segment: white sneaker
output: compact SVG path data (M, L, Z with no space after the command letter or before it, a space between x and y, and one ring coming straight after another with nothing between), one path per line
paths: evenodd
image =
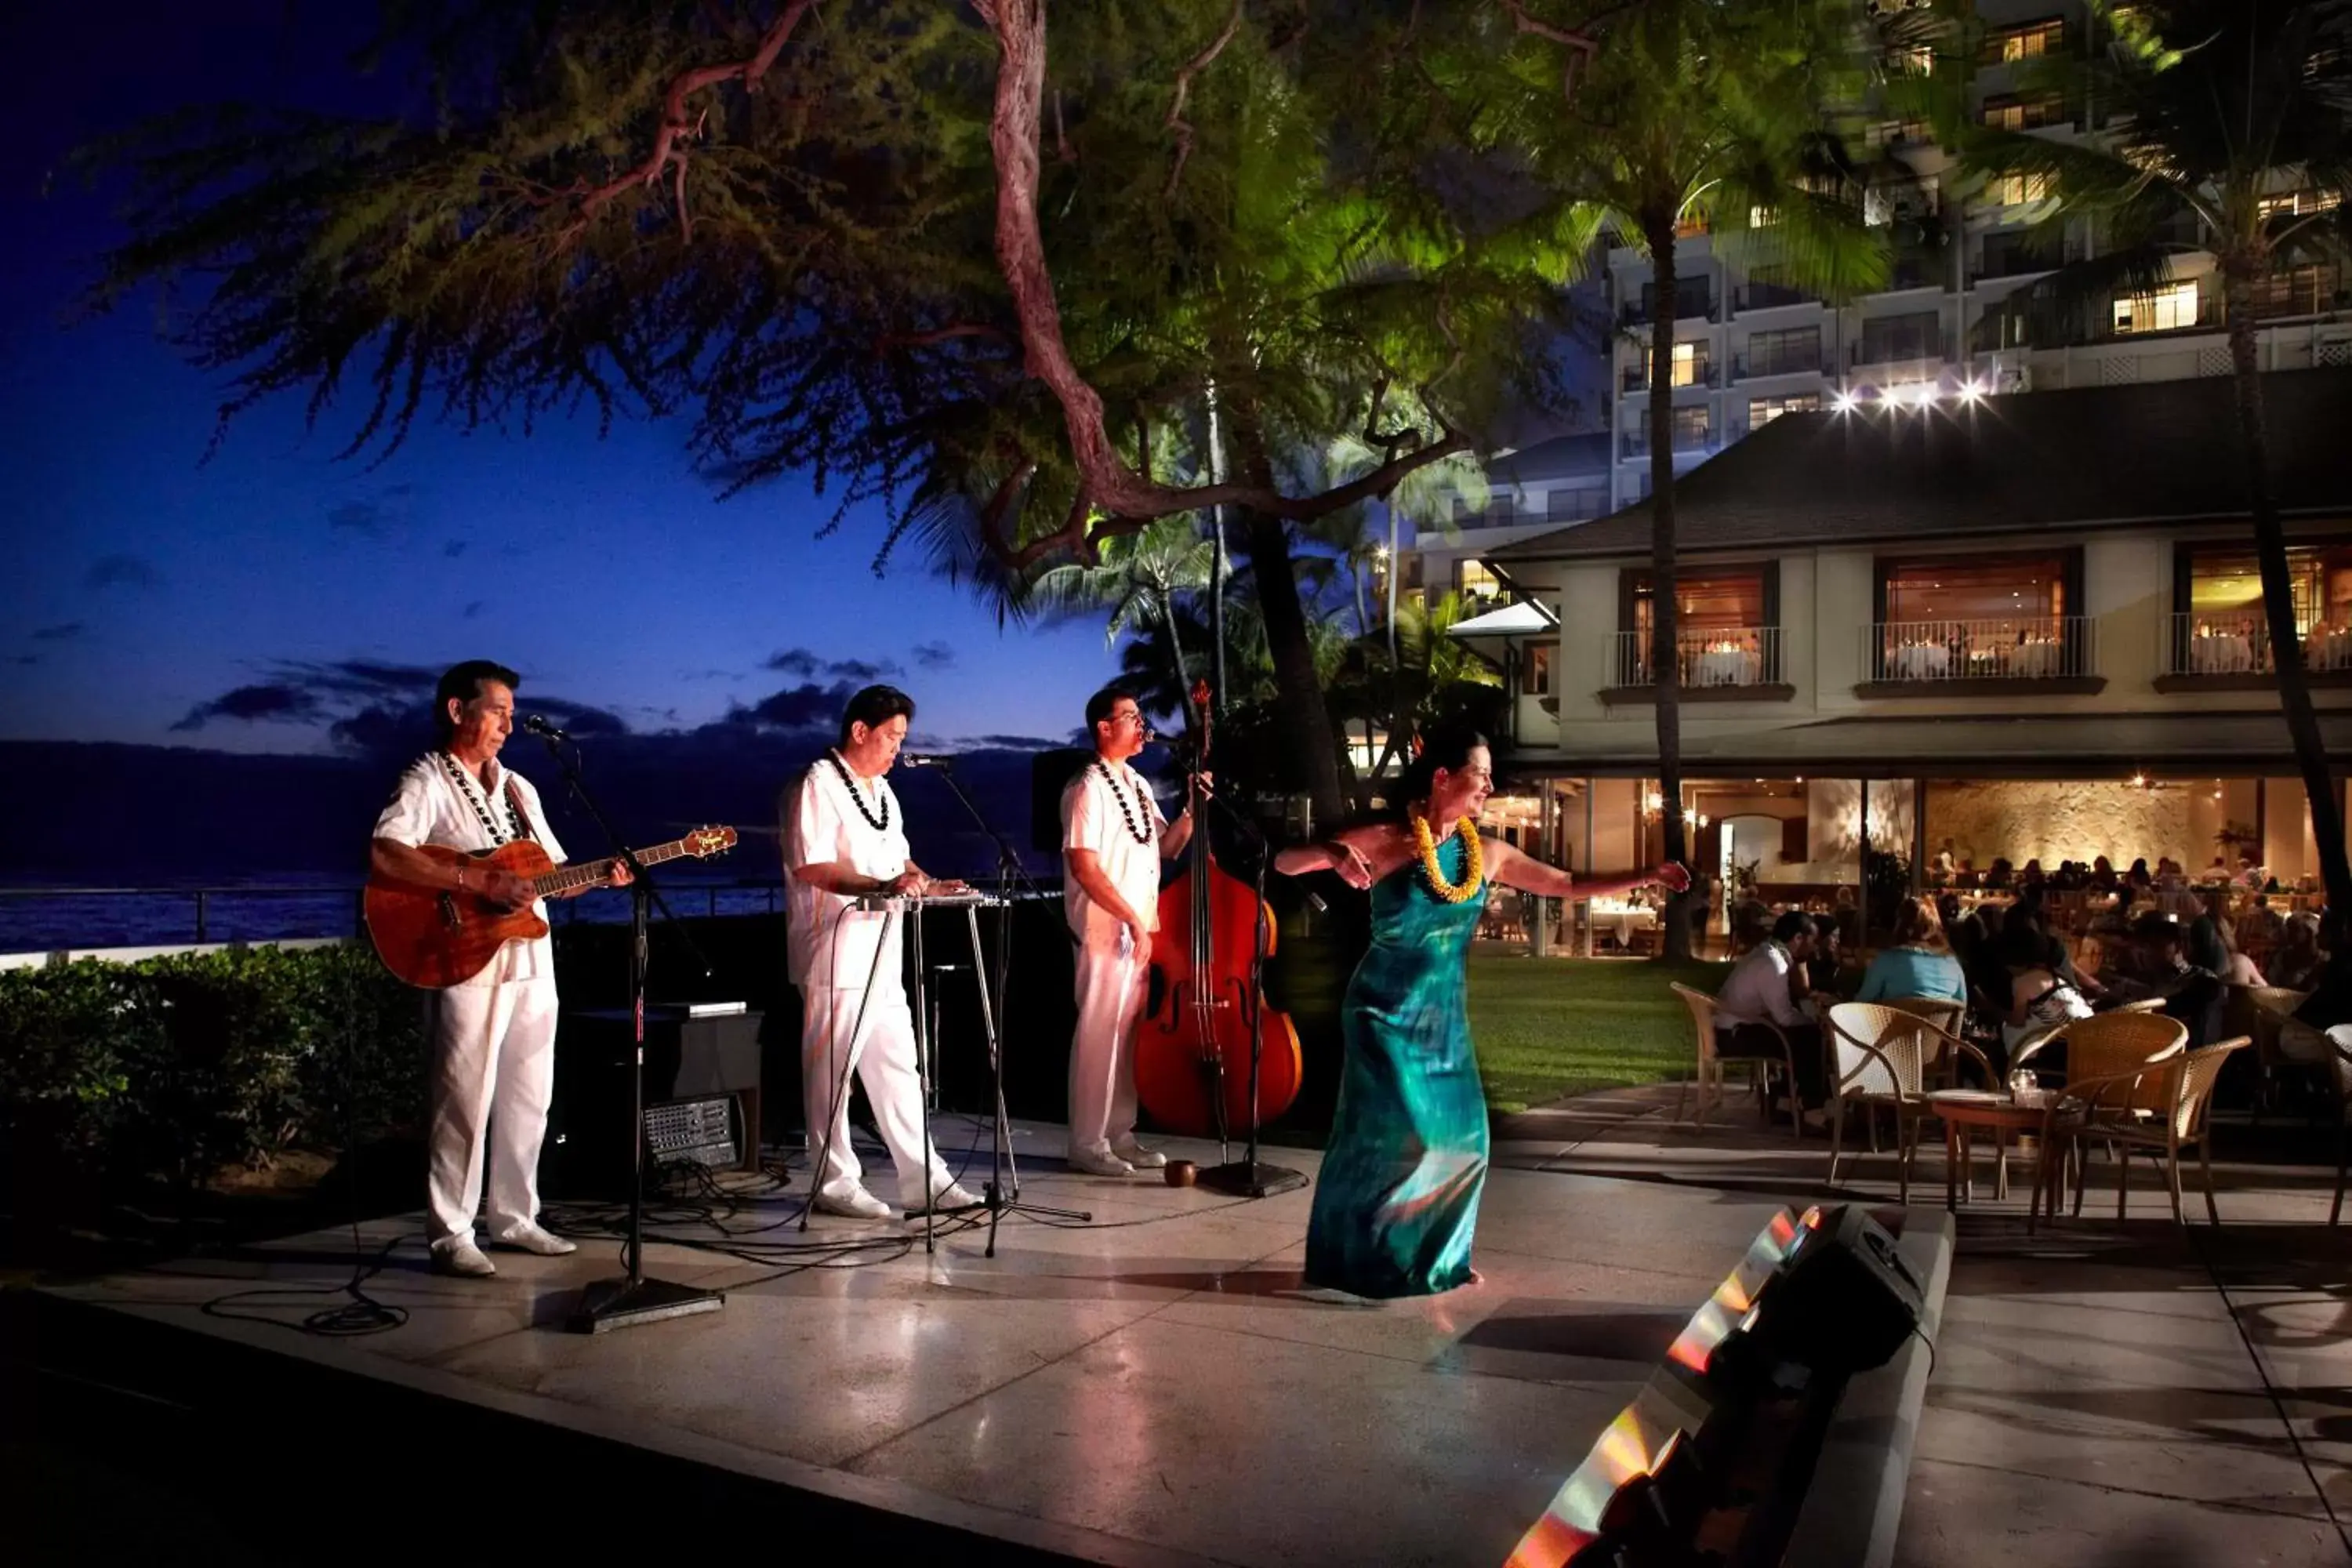
M841 1193L819 1192L814 1198L814 1206L818 1212L843 1217L871 1220L889 1219L894 1212L890 1206L861 1187L855 1187Z
M496 1267L470 1239L459 1239L444 1246L436 1246L430 1251L430 1262L436 1273L470 1278L485 1278L496 1275Z
M493 1237L497 1245L547 1257L565 1256L578 1251L575 1243L548 1231L534 1222L526 1222Z
M1131 1138L1113 1145L1112 1153L1136 1169L1150 1170L1165 1168L1167 1157L1159 1151L1144 1148Z
M933 1194L932 1209L941 1215L982 1206L982 1200L952 1181ZM908 1205L906 1212L909 1218L920 1217L924 1212L922 1205Z
M1105 1176L1122 1177L1133 1174L1135 1167L1123 1158L1112 1153L1073 1149L1066 1155L1066 1163L1072 1171Z

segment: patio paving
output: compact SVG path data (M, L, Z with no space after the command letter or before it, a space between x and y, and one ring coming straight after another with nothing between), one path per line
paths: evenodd
M2176 1226L2151 1168L2136 1163L2128 1221L2116 1223L2112 1165L2095 1162L2083 1215L2026 1231L2027 1173L2013 1162L2011 1197L1995 1202L1981 1152L1975 1200L1958 1208L1958 1243L1895 1556L1895 1568L1940 1568L1993 1561L2058 1564L2295 1565L2352 1562L2352 1225L2329 1228L2333 1131L2290 1122L2257 1130L2224 1119L2213 1169L2222 1225L2206 1225L2191 1177L2189 1226ZM1827 1141L1762 1128L1751 1101L1736 1098L1703 1129L1675 1123L1672 1085L1583 1096L1498 1122L1496 1158L1542 1170L1719 1190L1726 1197L1892 1201L1893 1157L1863 1155L1827 1186ZM1942 1150L1931 1137L1917 1153L1910 1198L1922 1206L1943 1201Z

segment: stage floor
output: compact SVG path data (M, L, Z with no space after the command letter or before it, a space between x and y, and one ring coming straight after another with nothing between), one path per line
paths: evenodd
M728 1291L724 1310L590 1337L560 1329L582 1284L618 1273L615 1245L598 1239L560 1260L499 1252L496 1279L458 1281L427 1273L417 1215L363 1226L362 1247L390 1253L369 1292L411 1314L404 1327L360 1339L323 1339L287 1331L324 1299L240 1300L227 1319L203 1310L231 1291L340 1284L351 1272L347 1229L290 1238L231 1260L204 1259L54 1288L54 1294L339 1370L1065 1557L1109 1563L1498 1564L1775 1209L1762 1198L1646 1183L1497 1167L1486 1191L1475 1258L1484 1282L1442 1298L1364 1305L1305 1293L1299 1280L1309 1191L1250 1203L1139 1176L1120 1182L1065 1173L1058 1128L1024 1126L1018 1142L1024 1200L1093 1210L1087 1227L1007 1218L991 1260L980 1229L942 1234L937 1248L793 1270L657 1243L647 1248L648 1274ZM784 1220L797 1210L804 1174L737 1215L737 1228ZM815 1217L810 1236L835 1239L905 1234L902 1226ZM1313 1175L1315 1152L1273 1149L1268 1155ZM1214 1147L1170 1140L1170 1153L1207 1162ZM970 1124L941 1123L942 1149L963 1147Z

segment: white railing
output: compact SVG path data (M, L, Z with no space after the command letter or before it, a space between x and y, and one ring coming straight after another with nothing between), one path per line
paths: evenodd
M2218 616L2181 613L2166 617L2158 659L2164 674L2179 676L2275 675L2269 626L2258 611L2251 616ZM2305 630L2302 644L2305 669L2312 673L2352 673L2352 629L2321 623Z
M1685 689L1743 688L1779 685L1784 681L1780 627L1776 626L1696 630L1677 634L1677 682ZM1650 632L1622 631L1609 635L1604 678L1610 688L1645 688L1654 684Z
M1867 680L1882 682L1941 682L1977 679L2038 679L2089 677L2097 674L2096 626L2090 616L2066 616L1874 623L1864 629L1864 660Z

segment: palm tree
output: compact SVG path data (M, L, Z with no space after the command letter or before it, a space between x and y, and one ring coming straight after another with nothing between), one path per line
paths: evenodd
M1681 237L1712 233L1727 249L1771 261L1789 283L1834 298L1878 287L1887 276L1886 244L1864 222L1854 169L1832 129L1838 115L1861 107L1879 50L1854 0L1787 0L1772 5L1727 5L1719 0L1654 0L1629 8L1617 0L1592 0L1554 24L1533 18L1526 3L1508 6L1524 30L1549 39L1581 21L1593 47L1569 77L1564 107L1558 58L1542 47L1521 52L1520 99L1506 131L1533 147L1538 174L1559 202L1529 220L1587 232L1612 229L1649 256L1654 279L1649 324L1648 435L1652 521L1652 648L1661 791L1669 802L1681 798L1672 391L1678 293L1676 243ZM1666 858L1685 860L1688 852L1680 812L1664 812ZM1690 924L1669 910L1666 955L1687 957Z
M1114 646L1123 637L1157 627L1164 632L1175 668L1190 669L1179 624L1178 597L1209 587L1214 578L1214 542L1202 536L1192 514L1178 514L1155 521L1139 532L1105 541L1096 564L1069 563L1047 569L1027 586L1022 603L1027 611L1049 618L1107 612L1106 640Z
M2041 231L2045 248L2072 216L2091 220L2102 239L2100 255L2069 262L2035 285L2006 322L2029 336L2123 294L2154 289L2173 279L2176 258L2210 251L2221 282L2246 484L2281 703L2311 808L2315 838L2331 904L2352 908L2352 879L2329 763L2311 698L2292 595L2285 537L2271 484L2263 384L2256 358L2257 289L2294 262L2352 263L2352 5L2334 0L2092 0L2093 46L2076 58L2052 61L2035 85L2106 120L2095 138L2069 143L1980 129L1963 136L1959 152L1972 169L2046 184L2053 211Z
M1451 635L1452 627L1471 616L1473 608L1459 593L1447 593L1428 605L1408 600L1402 604L1390 631L1398 657L1381 677L1360 678L1366 720L1376 714L1387 720L1387 740L1363 784L1367 790L1384 775L1391 763L1402 755L1412 733L1435 721L1459 719L1477 705L1468 700L1472 689L1498 689L1503 682L1492 666ZM1378 668L1370 656L1360 660L1360 671ZM1368 655L1372 639L1364 637L1357 646Z

